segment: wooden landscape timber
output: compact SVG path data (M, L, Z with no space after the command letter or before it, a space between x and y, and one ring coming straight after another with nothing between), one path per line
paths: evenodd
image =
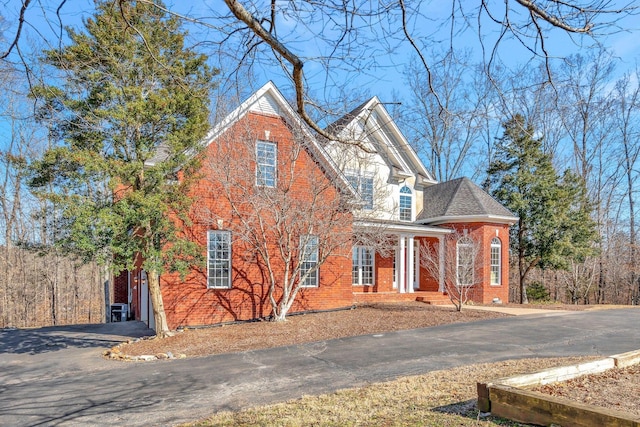
M584 375L601 373L609 369L626 367L640 363L640 349L612 356L603 359L571 366L555 368L536 373L498 379L491 382L477 384L478 398L478 409L482 412L489 412L493 415L524 423L541 425L582 426L590 426L640 427L640 418L624 412L584 404L526 389L536 386L569 380Z

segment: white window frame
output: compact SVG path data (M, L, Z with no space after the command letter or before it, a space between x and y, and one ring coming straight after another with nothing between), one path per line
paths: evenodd
M220 230L209 230L207 234L207 287L213 289L227 289L231 288L232 280L232 261L231 232ZM212 248L212 236L225 236L221 243L226 244L226 248ZM226 270L226 278L224 274L216 275L222 273Z
M275 187L277 182L277 144L273 142L258 140L256 143L256 185L264 187ZM268 172L271 172L272 177L267 180ZM268 156L261 153L269 154Z
M502 245L500 239L495 237L491 240L490 249L490 285L497 286L501 286L502 266ZM498 280L494 280L494 273L496 278Z
M300 286L306 288L315 288L319 286L319 268L318 264L319 256L319 240L318 236L312 235L304 235L300 237Z
M399 221L413 221L413 191L406 185L405 185L399 189ZM403 206L403 201L405 205L408 199L409 207ZM408 218L407 214L408 212Z
M344 173L347 180L360 196L364 203L362 208L366 210L372 210L374 205L374 175L370 173L360 173L352 171Z
M475 279L475 265L474 242L468 237L461 237L456 244L456 282L458 286L473 286ZM461 274L469 276L468 271L470 268L470 277L466 278L471 280L469 283L461 283ZM467 250L471 258L469 259L464 259L463 256L465 255L464 250Z
M364 246L354 246L352 253L352 284L355 286L373 286L375 279L375 252L372 248ZM370 263L365 264L366 258L370 258Z

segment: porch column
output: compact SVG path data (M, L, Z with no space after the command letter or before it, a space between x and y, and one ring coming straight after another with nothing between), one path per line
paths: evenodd
M445 242L443 236L438 236L439 246L439 289L440 293L445 291Z
M406 276L407 274L407 292L412 293L414 292L414 236L408 236L407 249Z
M397 263L397 268L396 268L398 276L398 288L400 293L405 293L406 289L405 263L406 262L405 257L405 238L402 234L398 236L399 246L399 259Z
M420 255L420 241L418 241L414 239L415 244L414 247L415 256L414 269L414 282L415 284L414 289L420 287L420 266L421 262Z

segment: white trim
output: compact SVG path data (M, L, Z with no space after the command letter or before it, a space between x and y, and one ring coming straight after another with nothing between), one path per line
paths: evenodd
M255 180L256 186L262 187L273 188L277 187L278 167L278 146L276 142L268 141L257 139L255 146ZM265 163L260 163L259 148L260 143L268 147L273 147L273 152L274 156L273 161L273 165ZM261 166L269 167L273 167L273 185L268 184L263 176L261 176Z
M414 292L414 268L415 264L414 251L414 236L407 236L407 251L406 274L407 278L406 283L406 290L409 294Z
M493 237L490 243L489 260L490 286L502 286L502 241L497 237ZM497 268L498 266L497 282L492 282L492 271L494 264L492 263L493 259L493 250L498 248L498 261ZM498 243L494 243L495 240Z
M414 205L415 197L414 192L405 182L398 190L398 220L405 222L413 222L415 218L414 217ZM402 198L404 197L409 199L409 219L403 219L402 216L403 209L402 204ZM407 193L402 190L406 188L409 192Z
M357 282L353 283L353 264L352 267L352 286L375 286L375 276L376 272L375 259L375 251L372 247L366 246L358 245L352 247L352 263L354 251L358 254L356 258L358 273ZM371 252L371 283L363 283L363 261L362 253L361 249Z
M360 221L354 221L353 225L356 228L380 228L382 231L392 233L409 233L415 236L426 237L436 237L453 233L453 230L449 229L412 223L402 224L386 223L382 222Z
M417 223L435 225L446 223L454 223L477 222L483 222L504 224L513 225L518 221L519 217L492 215L475 215L471 216L445 216L416 220Z
M392 267L393 273L393 277L392 288L394 289L398 289L399 265L399 251L397 246L394 251L393 265Z
M398 287L400 293L406 293L406 281L405 266L406 262L405 255L405 236L401 235L399 237L399 259L400 263L397 269L399 276Z
M230 289L232 286L232 249L231 232L227 230L208 230L207 233L207 289ZM226 235L228 239L227 243L228 245L228 259L226 260L228 263L228 273L227 284L222 286L217 286L211 285L210 280L211 279L210 274L210 251L211 253L210 244L210 239L212 234L221 235Z
M250 112L253 112L265 114L265 112L255 107L259 105L261 98L271 96L280 110L280 117L291 119L296 121L304 133L304 139L314 151L314 161L318 155L322 164L341 184L339 188L346 189L355 197L357 196L344 176L333 160L319 143L316 138L310 131L308 127L301 119L277 88L272 81L269 81L250 96L209 131L202 141L202 148L206 148ZM190 157L196 154L195 150L191 150L186 153ZM154 167L155 163L148 160L145 164Z
M393 146L396 144L390 144L393 149L393 153L397 160L406 167L408 172L425 176L433 184L438 183L431 176L431 175L418 156L397 126L395 122L388 113L382 102L375 96L372 100L376 101L375 107L376 113L381 114L383 120L379 120L377 117L375 118L380 128L385 127L390 130L393 135L399 142L402 146L401 147ZM407 165L405 160L400 153L401 149L409 158L411 165ZM387 139L383 132L379 132Z
M475 282L475 276L476 272L475 269L475 264L474 243L472 239L466 235L457 240L456 245L456 282L457 286L472 286ZM460 273L461 260L466 265L468 261L470 264L471 272L470 283L460 283ZM461 248L464 248L470 250L471 259L469 260L461 257Z
M300 286L302 288L318 288L319 284L320 274L318 262L319 258L319 239L317 235L306 234L308 235L300 236L300 256L301 258L299 262L300 268L299 272L301 281ZM313 261L309 261L306 259L308 254L306 252L307 245L313 241L316 241L313 245L314 249L313 257L316 259ZM303 281L302 277L309 272L314 275L315 283L309 285L305 283L311 277L307 276ZM314 267L304 271L304 273L302 268L305 263L315 263Z
M360 202L360 208L366 211L370 211L374 209L375 205L375 174L374 172L351 169L346 169L343 173L343 175L353 189L354 186L350 179L355 179L357 187L355 190ZM363 191L365 179L368 185L370 180L371 186L370 199L364 196L369 196Z
M418 186L427 183L434 184L438 183L431 175L387 111L384 105L376 95L361 107L358 115L350 118L350 121L341 126L343 130L357 125L364 134L369 135L367 142L370 149L373 142L383 143L386 147L378 147L385 152L379 154L388 156L393 177L416 177Z

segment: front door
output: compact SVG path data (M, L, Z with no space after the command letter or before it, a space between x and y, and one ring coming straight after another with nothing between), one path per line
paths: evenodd
M141 321L145 323L150 329L155 329L155 323L152 303L150 298L148 284L147 275L145 271L142 271L141 274L141 300L140 298Z

